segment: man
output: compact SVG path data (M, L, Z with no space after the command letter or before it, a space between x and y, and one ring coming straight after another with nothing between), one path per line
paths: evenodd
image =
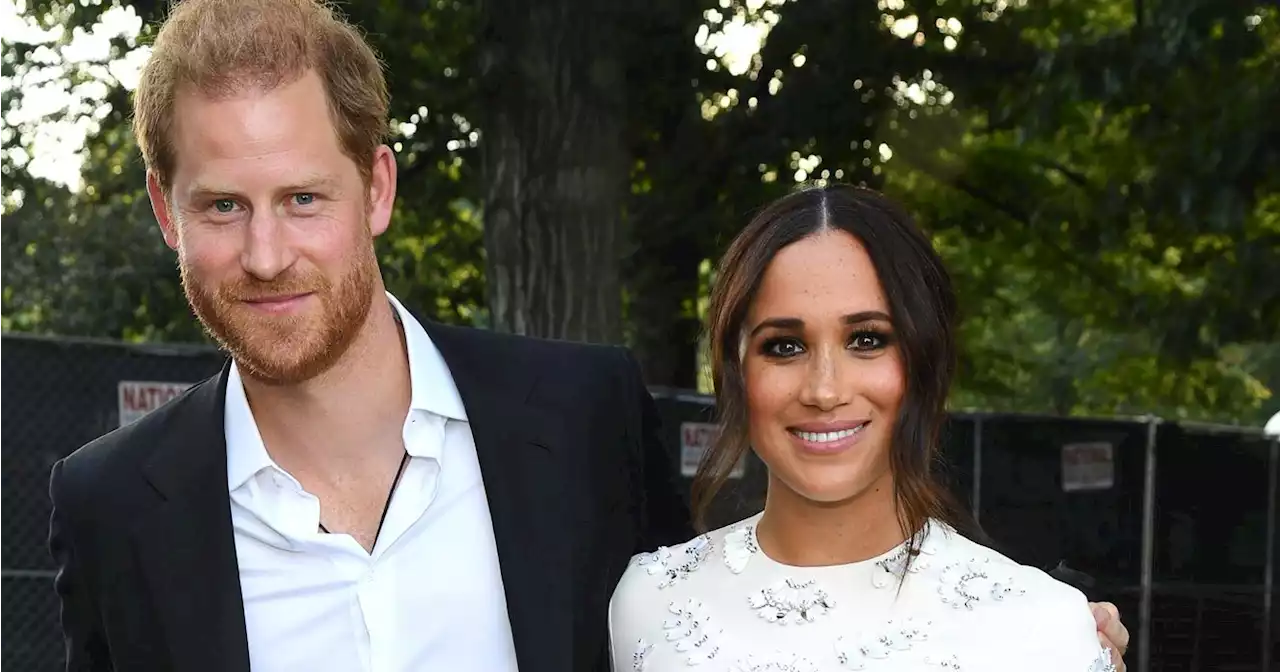
M383 289L372 243L389 225L396 189L395 157L382 141L387 122L387 89L376 57L355 31L313 0L194 0L178 5L160 31L135 96L135 130L148 170L147 187L163 236L178 256L184 290L196 315L232 358L221 372L161 409L88 445L52 468L50 549L56 561L69 670L251 670L607 670L606 613L611 592L633 553L689 538L687 513L672 485L654 410L632 357L623 349L525 339L422 322Z

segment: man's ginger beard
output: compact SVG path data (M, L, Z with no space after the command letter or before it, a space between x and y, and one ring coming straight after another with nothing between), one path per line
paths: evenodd
M232 357L243 374L269 384L288 385L309 380L331 368L350 347L368 316L378 273L376 258L371 245L358 251L343 276L334 284L318 272L308 273L291 269L271 281L261 281L247 274L220 286L210 287L196 279L180 253L179 261L182 284L189 303L207 331ZM246 306L244 300L270 296L291 295L312 292L311 300L319 300L319 315L312 309L300 315L270 315Z

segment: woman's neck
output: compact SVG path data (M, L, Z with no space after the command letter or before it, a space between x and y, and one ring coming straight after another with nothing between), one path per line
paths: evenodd
M903 542L907 536L900 524L894 499L892 475L886 476L852 499L830 503L812 502L771 476L764 512L757 526L756 534L763 552L776 562L796 566L826 566L848 564L878 557Z

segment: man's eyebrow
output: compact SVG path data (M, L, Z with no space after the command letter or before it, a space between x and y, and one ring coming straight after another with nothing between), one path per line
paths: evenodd
M335 188L340 184L340 180L334 175L317 175L303 177L280 189L284 193L290 193L303 192L325 188ZM235 189L224 188L214 183L207 184L197 182L192 185L188 192L190 197L229 197L239 195Z
M291 185L285 188L285 191L293 192L304 191L325 187L331 188L336 186L341 182L336 176L330 175L314 175L308 176L295 182Z

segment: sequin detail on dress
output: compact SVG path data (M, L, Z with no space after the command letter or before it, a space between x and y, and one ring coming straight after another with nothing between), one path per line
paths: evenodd
M791 579L786 579L749 596L748 601L751 607L759 616L767 621L781 625L810 623L827 614L836 605L833 599L812 580L802 582Z
M761 550L756 536L754 523L748 523L736 527L725 535L724 543L723 558L726 565L734 574L740 574L746 567L751 558Z
M923 622L908 618L901 620L890 620L879 630L861 634L859 637L847 639L843 637L838 638L835 646L837 658L840 664L852 670L863 670L874 661L896 660L919 644L928 640L932 621Z
M1011 596L1022 596L1026 591L1013 586L1014 580L1007 566L997 563L993 563L988 559L972 559L968 561L949 564L941 571L940 578L941 584L937 591L943 603L957 609L961 608L972 610L977 605L984 602L999 602Z
M653 650L654 645L641 638L636 642L636 649L632 657L632 668L633 672L644 672L646 669L646 659Z
M663 575L662 580L658 583L658 588L666 588L683 579L702 565L712 553L713 545L710 536L704 534L690 541L674 553L669 547L660 547L656 551L638 556L636 564L645 568L649 575Z
M749 655L744 659L738 661L732 669L732 672L819 672L819 668L812 661L797 655L778 652L765 656L757 655Z
M669 610L672 616L663 621L663 627L666 640L674 644L676 651L686 655L687 665L695 666L714 660L720 652L720 641L723 632L712 623L710 615L699 600L690 599L683 603L670 603Z

